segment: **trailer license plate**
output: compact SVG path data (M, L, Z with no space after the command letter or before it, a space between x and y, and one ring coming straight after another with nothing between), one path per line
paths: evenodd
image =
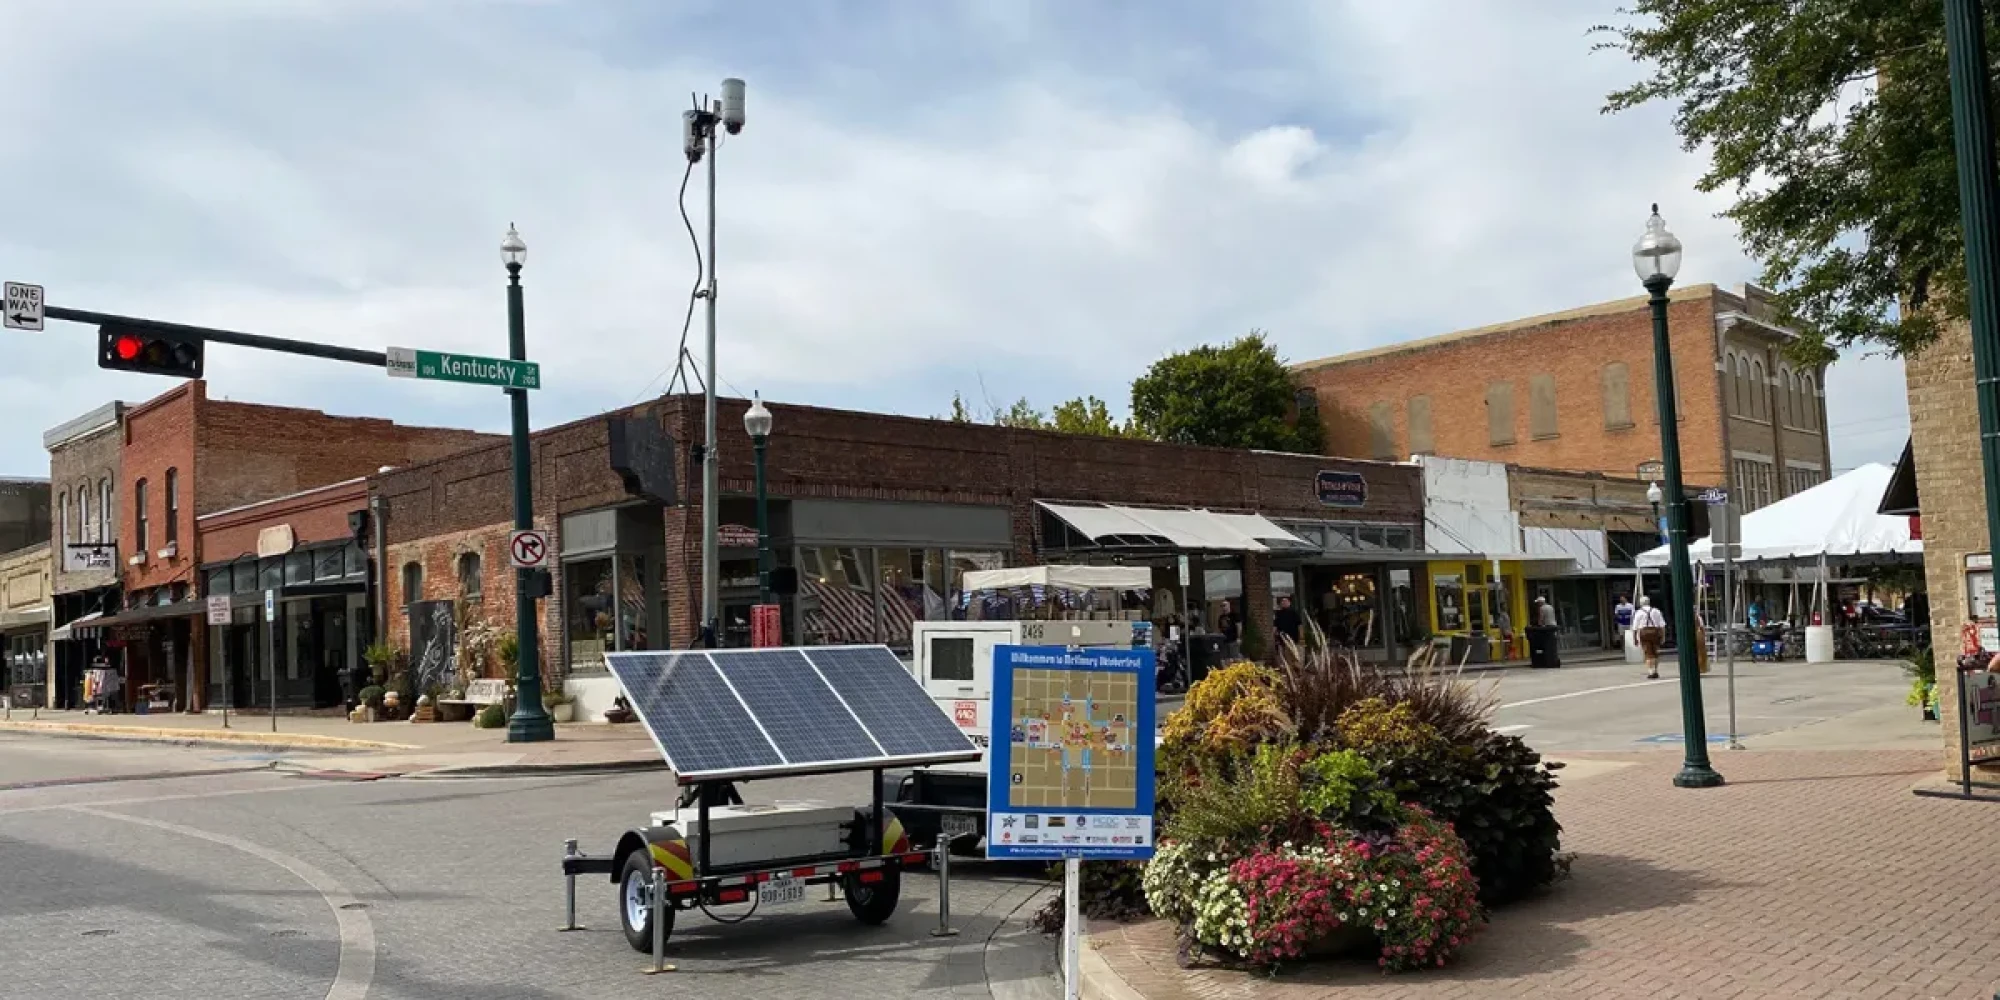
M978 832L978 820L974 815L959 813L945 813L942 818L942 829L945 836L951 838L958 838L976 836Z
M761 883L758 888L758 900L760 905L780 905L803 901L806 887L805 883L792 876L780 876Z

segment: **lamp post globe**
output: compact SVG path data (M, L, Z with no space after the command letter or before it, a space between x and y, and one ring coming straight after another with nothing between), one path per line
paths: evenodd
M753 393L753 403L744 415L744 427L749 436L755 439L768 437L772 431L773 418L771 412L762 404L760 395Z
M769 605L772 599L771 580L773 563L769 529L766 460L768 442L773 423L772 413L762 404L760 394L753 393L753 400L744 417L744 428L752 439L755 477L755 504L757 539L757 562L760 605Z
M525 263L526 245L514 225L511 223L501 243L501 250L504 264L511 270L520 268Z
M1713 787L1723 784L1724 778L1714 770L1708 757L1700 671L1700 636L1695 615L1692 564L1688 553L1689 515L1681 467L1675 385L1669 329L1668 292L1680 266L1684 246L1667 228L1656 203L1631 253L1634 269L1649 294L1655 367L1655 393L1659 417L1664 485L1657 482L1648 487L1648 500L1656 505L1665 501L1670 559L1669 566L1684 741L1684 762L1672 782L1679 787Z

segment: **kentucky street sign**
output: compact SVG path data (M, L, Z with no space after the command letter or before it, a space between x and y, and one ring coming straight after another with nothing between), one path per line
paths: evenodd
M388 375L395 377L448 381L513 389L540 389L539 363L404 348L390 347L386 349Z
M548 532L540 530L516 530L510 535L509 550L512 567L524 569L540 569L546 565L550 548Z
M10 329L40 331L44 329L45 294L43 286L31 284L8 281L4 283L4 306L0 306L0 312L4 312L4 327Z

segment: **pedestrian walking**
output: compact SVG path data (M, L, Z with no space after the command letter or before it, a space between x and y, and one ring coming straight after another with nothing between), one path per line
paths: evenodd
M1274 627L1276 632L1296 643L1300 641L1301 620L1297 611L1293 608L1291 598L1286 596L1278 598L1278 607L1274 616Z
M1220 603L1220 613L1218 619L1218 629L1223 641L1223 656L1230 661L1240 659L1240 623L1229 601L1225 600Z
M1660 610L1652 605L1650 597L1641 596L1639 606L1634 613L1632 621L1640 642L1648 672L1647 679L1658 679L1659 656L1665 633L1665 619Z

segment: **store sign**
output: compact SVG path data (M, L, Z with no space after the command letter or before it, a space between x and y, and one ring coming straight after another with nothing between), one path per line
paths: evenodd
M717 527L717 545L726 548L755 548L758 544L758 532L754 528L742 525L724 524Z
M109 544L71 544L64 547L64 572L75 573L112 570L116 565L116 546Z
M1365 506L1368 492L1366 478L1360 473L1327 470L1317 472L1315 484L1316 493L1320 504L1328 506L1354 508Z
M643 414L634 416L607 417L607 446L609 466L620 477L627 492L663 504L677 504L674 451L674 442L654 416Z
M256 553L259 558L269 558L284 555L292 551L296 543L295 533L289 524L281 524L261 529L257 537Z

